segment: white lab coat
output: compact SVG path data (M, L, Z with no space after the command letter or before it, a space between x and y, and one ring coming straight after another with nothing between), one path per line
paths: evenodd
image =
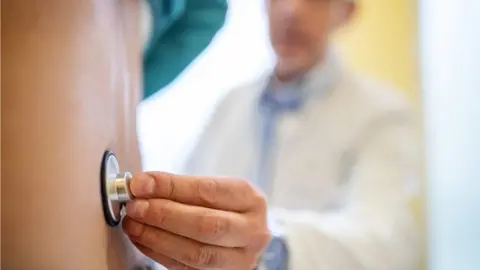
M307 77L307 86L315 93L302 111L285 115L278 125L278 145L268 200L271 215L276 224L282 226L290 252L289 270L321 270L325 269L346 270L403 270L416 269L417 265L419 246L417 231L408 204L415 192L418 179L415 126L406 103L396 91L385 85L355 74L337 61L315 68ZM267 72L251 83L232 91L218 107L192 154L184 172L189 174L234 176L248 179L252 177L258 155L257 97L269 81L271 72Z

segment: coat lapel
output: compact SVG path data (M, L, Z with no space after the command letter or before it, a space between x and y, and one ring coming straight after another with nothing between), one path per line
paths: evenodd
M277 147L275 172L272 182L271 204L287 208L311 208L313 204L322 207L331 207L326 203L336 201L333 197L338 194L338 182L341 172L339 168L349 135L348 129L349 117L348 109L345 105L351 89L349 74L338 66L329 74L331 80L324 80L320 78L312 79L307 86L312 93L306 105L300 112L286 114L278 126L279 139ZM315 198L314 204L308 198ZM298 198L305 198L305 200L298 200Z

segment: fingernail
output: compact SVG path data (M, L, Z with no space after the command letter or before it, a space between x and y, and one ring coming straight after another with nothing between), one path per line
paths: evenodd
M123 226L124 230L128 235L136 237L140 236L142 234L144 227L144 225L131 219L126 219L124 220L124 224Z
M135 174L133 178L130 185L130 189L134 196L137 197L143 197L153 195L155 190L155 182L153 178L147 174L146 173L143 173L139 174Z
M149 207L149 202L146 200L135 200L127 203L126 208L127 215L133 218L141 219L145 216L146 212Z

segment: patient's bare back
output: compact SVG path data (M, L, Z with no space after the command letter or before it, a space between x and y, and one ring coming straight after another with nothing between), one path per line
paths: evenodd
M140 169L135 127L135 108L139 96L140 50L137 26L138 0L89 0L85 1L37 0L3 0L2 5L2 235L2 266L6 269L95 269L104 270L128 269L134 262L120 230L106 226L102 210L100 194L100 163L105 149L114 150L121 163L122 169L135 171Z

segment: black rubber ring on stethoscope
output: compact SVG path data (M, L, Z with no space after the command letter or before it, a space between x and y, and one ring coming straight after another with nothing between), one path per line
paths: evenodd
M109 199L107 194L106 185L106 181L107 181L106 177L107 163L110 156L114 156L115 157L114 153L108 150L106 150L102 158L100 174L100 185L101 191L102 205L104 216L106 222L110 227L114 227L118 225L120 222L120 220L115 220L114 216L113 218L114 213L111 213L109 206Z

